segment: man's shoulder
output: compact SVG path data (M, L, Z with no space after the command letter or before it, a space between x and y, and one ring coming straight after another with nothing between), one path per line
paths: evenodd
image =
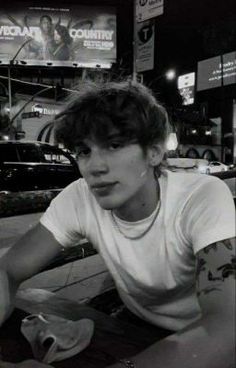
M86 182L83 178L79 178L71 183L67 186L54 198L53 202L54 204L67 203L67 205L70 203L76 203L78 200L83 202L87 200L91 197L91 195L90 191Z
M176 187L180 186L183 190L189 188L193 189L194 186L198 187L198 186L210 184L220 181L218 178L211 176L198 173L180 172L175 172L168 170L165 171L166 182L168 185L172 185Z
M165 193L165 199L167 207L173 210L173 208L179 209L183 207L190 199L198 201L200 197L206 198L207 193L211 193L216 196L228 189L229 188L224 188L225 184L218 178L198 173L173 172L168 170L167 169L163 176L162 181Z
M84 178L80 178L72 182L67 186L64 188L62 192L66 193L70 193L78 191L82 191L87 192L89 193L89 189L87 184Z

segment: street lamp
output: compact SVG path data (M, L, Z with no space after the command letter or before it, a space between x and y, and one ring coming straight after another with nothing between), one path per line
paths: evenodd
M170 81L175 79L176 77L176 71L174 69L170 69L166 71L164 75L165 75L166 79Z
M164 80L168 82L171 82L175 80L176 78L176 73L175 69L167 69L167 70L158 75L157 77L152 79L152 80L149 84L150 87L154 86L155 83L161 81L159 80Z

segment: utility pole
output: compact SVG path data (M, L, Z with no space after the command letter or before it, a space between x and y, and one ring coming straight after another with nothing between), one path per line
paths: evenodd
M133 81L136 81L137 79L137 39L136 35L137 31L136 11L136 0L133 0L133 60L132 77Z

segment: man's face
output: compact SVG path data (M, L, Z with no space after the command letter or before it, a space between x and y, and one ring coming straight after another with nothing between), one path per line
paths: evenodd
M46 18L42 18L41 23L41 28L43 32L47 34L51 32L52 23L51 22L48 18L44 17Z
M149 164L149 160L138 143L124 143L124 139L115 132L110 135L105 143L99 143L95 140L91 139L85 139L77 148L79 168L91 191L102 208L107 209L113 209L115 213L123 217L132 210L137 210L142 206L148 196L149 190L149 186L154 179L153 168Z

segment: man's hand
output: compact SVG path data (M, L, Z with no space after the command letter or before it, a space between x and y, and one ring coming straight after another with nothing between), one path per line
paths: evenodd
M0 361L0 368L53 368L53 366L42 363L35 360L27 360L20 363L12 363L8 362Z

